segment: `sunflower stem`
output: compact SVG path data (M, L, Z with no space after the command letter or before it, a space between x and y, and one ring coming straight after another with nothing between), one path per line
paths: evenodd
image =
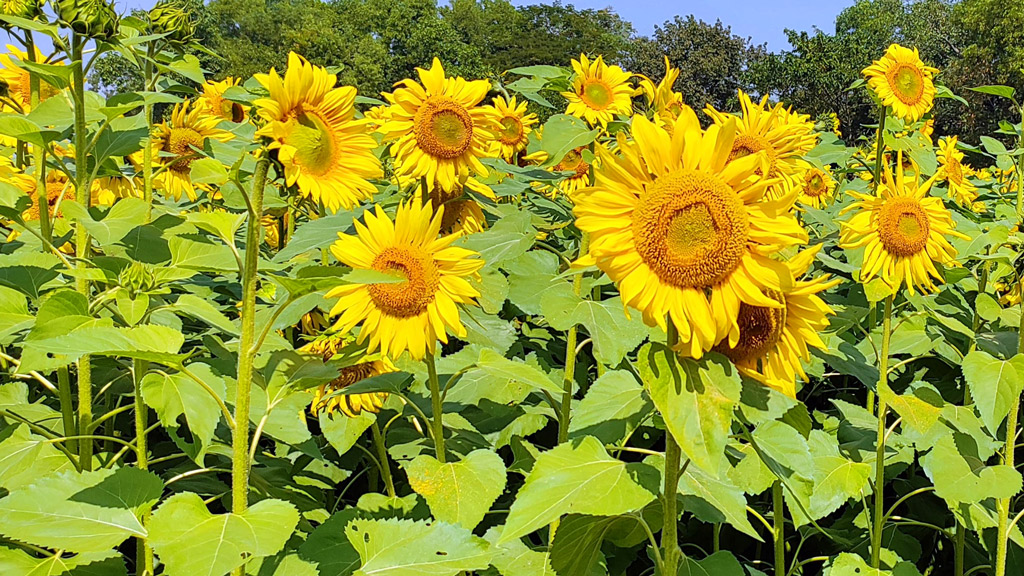
M88 151L86 143L86 130L83 49L87 40L75 32L72 36L72 68L73 76L72 95L74 106L75 182L75 196L78 203L88 209L91 203L90 171L88 167ZM91 355L85 354L78 361L78 419L79 431L91 430L93 396L92 392ZM90 251L90 237L87 229L80 224L75 227L75 244L78 270L85 271ZM84 471L92 471L93 441L83 438L79 444L79 453L80 465ZM90 284L85 274L76 275L76 290L88 299L90 292ZM42 212L44 205L39 205Z
M144 112L147 129L147 138L143 150L143 199L147 206L145 222L149 223L152 219L153 195L153 155L152 151L153 133L153 104L147 101L144 105ZM152 62L154 56L154 47L151 41L147 46L146 59L144 63L144 83L146 91L154 91L157 79Z
M428 370L429 389L430 389L432 405L432 435L435 447L436 459L442 464L446 462L446 458L443 423L443 405L436 367L434 353L428 352L424 360Z
M676 494L679 480L681 464L681 448L666 426L665 435L665 482L663 490L664 502L664 513L661 545L664 564L664 575L669 576L676 576L681 558L681 550L678 543L678 514ZM667 345L671 351L678 343L678 332L670 318L667 324Z
M894 296L890 294L887 298L883 319L883 337L882 346L879 356L879 379L877 388L878 406L878 423L876 443L876 455L875 468L873 529L871 533L871 567L877 569L880 564L880 556L885 513L884 506L884 470L887 408L885 391L888 387L888 372L889 350Z
M232 431L232 513L240 514L247 510L250 466L249 451L250 408L253 371L255 332L255 306L259 257L259 247L264 190L270 161L268 152L264 149L260 154L253 179L253 184L250 196L250 208L246 225L245 261L241 281L242 287L241 334L238 348L237 381L234 419L235 425ZM244 564L233 571L236 576L245 576Z
M1018 218L1024 222L1024 156L1018 156L1016 165L1017 169L1017 192L1016 205ZM1019 106L1021 117L1020 131L1018 135L1017 149L1024 148L1024 106Z
M571 417L571 404L573 396L573 388L575 381L575 373L577 349L578 327L574 325L569 328L566 338L566 357L563 381L563 391L560 406L559 427L558 439L560 444L567 441ZM582 232L579 255L583 256L589 249L589 234ZM582 274L576 274L573 279L573 291L577 296L581 296L582 286Z
M148 410L143 401L141 389L141 382L148 370L149 364L146 360L133 360L132 372L134 395L135 427L137 458L137 467L142 470L148 470L149 465L147 444ZM153 576L155 567L154 553L146 538L138 538L137 543L137 549L136 564L138 576ZM144 524L147 522L150 514L146 512L142 518Z
M375 419L371 427L372 433L378 456L378 461L381 473L386 485L387 491L390 498L397 498L396 493L390 468L390 464L384 436L376 419Z
M995 576L1005 576L1008 550L1008 545L1010 526L1008 522L1011 502L1010 497L997 500L998 522L996 559L995 564ZM1020 403L1019 394L1012 404L1007 418L1005 447L1003 455L1003 464L1014 470L1015 463L1015 447ZM1018 354L1024 354L1024 301L1022 301L1018 337Z
M45 168L45 148L34 144L32 148L33 156L33 163L35 168L37 203L39 215L40 234L44 240L41 247L42 252L48 252L51 239L51 233L50 218L46 185ZM30 104L33 111L40 103L41 81L37 74L30 72ZM31 32L27 32L26 47L29 61L36 62L36 50Z
M954 576L964 576L964 558L966 535L966 530L962 523L958 521L957 523L954 542Z
M773 512L774 565L775 569L774 576L785 576L786 572L785 553L785 529L784 506L782 484L780 480L776 480L772 486Z
M58 395L60 403L64 433L67 437L77 435L77 431L70 378L69 370L66 365L57 369L58 389ZM77 441L68 441L66 446L68 450L77 453Z

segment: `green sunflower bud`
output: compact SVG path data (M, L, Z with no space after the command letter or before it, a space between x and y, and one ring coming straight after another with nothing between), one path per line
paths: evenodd
M158 3L149 13L150 26L149 31L153 34L167 34L166 39L171 42L181 44L186 44L194 37L195 27L190 14L182 2L175 0L165 0Z
M27 19L33 19L41 14L41 4L40 0L0 0L0 12L4 15L17 17ZM10 28L10 24L3 22L2 25L5 29Z
M118 280L118 284L129 291L132 295L152 290L156 284L154 272L149 266L141 262L134 261L120 272Z
M112 5L104 0L55 0L55 8L61 24L72 29L77 33L92 38L102 40L110 40L116 36L119 26L119 18Z

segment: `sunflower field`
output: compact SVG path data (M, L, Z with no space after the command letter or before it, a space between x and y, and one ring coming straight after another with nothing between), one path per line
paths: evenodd
M1011 86L981 85L974 90L1019 112L977 143L933 132L934 101L967 107L912 47L890 45L849 89L871 95L878 115L868 137L853 137L832 115L813 118L771 98L739 92L737 110L693 109L673 87L681 72L666 59L663 79L633 74L597 55L510 70L489 80L457 77L436 58L381 95L338 84L337 73L290 53L286 67L245 78L212 79L200 65L193 23L176 0L164 0L149 12L121 18L105 0L12 0L1 3L0 21L11 37L0 70L0 576L600 576L895 576L1024 574L1022 478L1016 463L1024 373L1022 270L1024 266L1024 102ZM118 54L140 70L145 90L102 97L84 79L104 54Z

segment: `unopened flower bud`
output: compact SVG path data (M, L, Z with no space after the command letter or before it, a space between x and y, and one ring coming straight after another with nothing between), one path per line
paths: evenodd
M166 34L165 39L173 43L186 44L194 37L195 27L190 14L182 2L175 0L165 0L158 3L149 13L150 33L157 34Z
M60 22L77 33L87 37L102 40L110 40L116 36L119 26L119 18L112 5L103 0L56 0L55 6Z

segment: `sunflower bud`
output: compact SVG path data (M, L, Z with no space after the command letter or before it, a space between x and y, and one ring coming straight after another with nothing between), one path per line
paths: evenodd
M0 0L0 13L7 16L12 16L27 19L33 19L41 14L41 4L39 0ZM10 24L3 22L2 25L4 29L10 29Z
M119 285L133 294L150 291L154 288L156 283L154 274L151 268L144 263L135 261L120 272L118 280Z
M119 18L112 5L103 0L56 0L55 7L61 24L72 29L77 33L92 38L102 40L110 40L117 34L119 26Z
M195 27L190 14L182 3L176 0L165 0L158 3L148 14L150 23L149 31L153 34L167 34L166 39L171 42L179 44L186 44L194 37Z

